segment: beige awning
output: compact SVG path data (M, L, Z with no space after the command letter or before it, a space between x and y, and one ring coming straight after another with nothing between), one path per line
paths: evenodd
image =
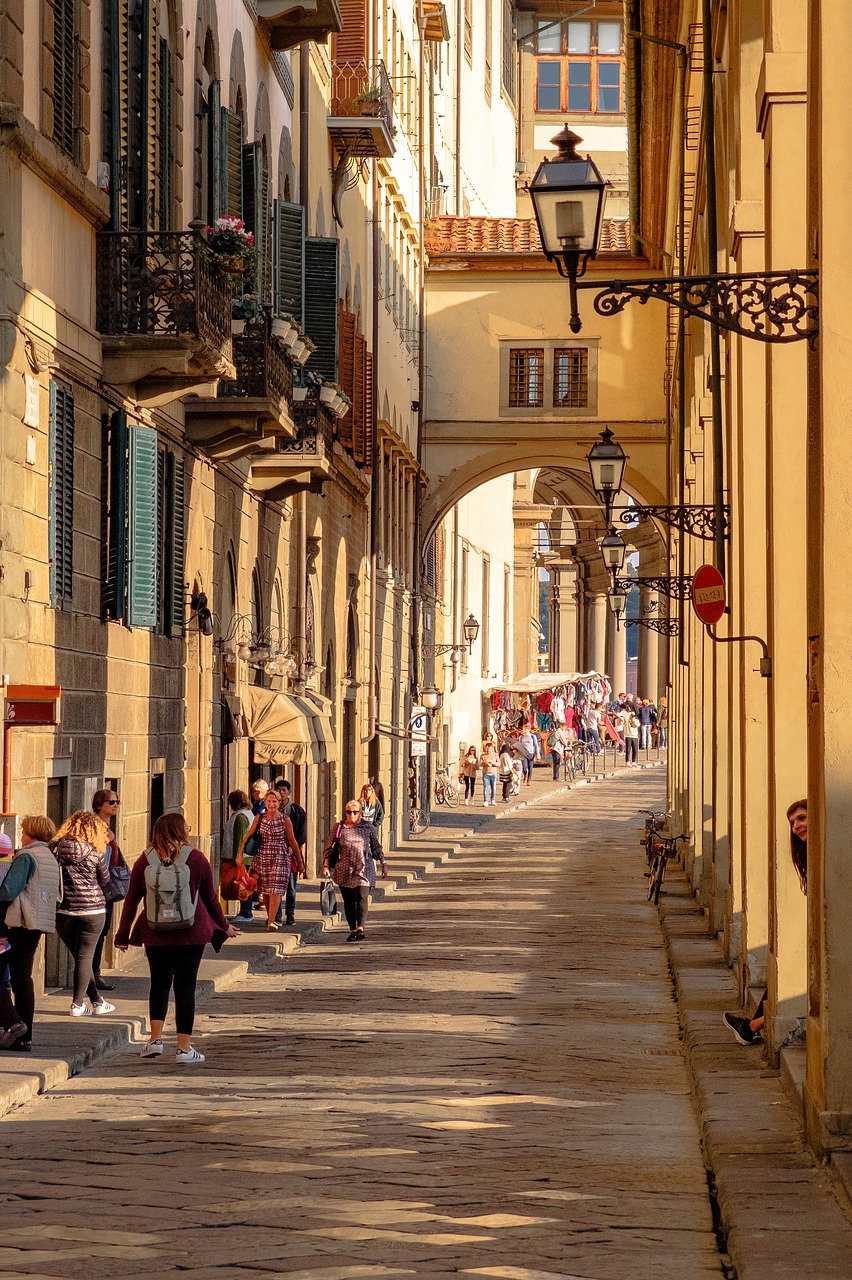
M241 698L247 736L253 740L255 759L275 764L317 764L337 761L337 753L329 712L331 703L315 694L296 695L249 685Z

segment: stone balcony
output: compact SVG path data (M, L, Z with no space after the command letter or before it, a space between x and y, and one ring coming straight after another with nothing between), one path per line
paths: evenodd
M292 441L296 430L293 414L293 367L282 346L272 335L270 317L264 315L256 319L244 322L244 328L232 338L235 378L219 381L215 395L192 395L185 400L186 438L199 445L214 461L228 461L249 455L267 442Z
M334 434L334 417L314 396L310 396L294 408L298 424L295 438L291 440L271 440L264 442L263 450L251 455L249 482L254 491L274 501L281 501L300 491L319 493L331 477Z
M123 389L139 403L151 407L162 406L190 392L234 376L231 339L231 290L198 232L121 232L99 232L97 242L97 324L101 337L105 381Z
M389 158L395 154L393 116L394 95L384 63L380 60L376 62L334 62L332 69L332 97L328 125L329 135L339 156L363 158Z
M308 41L324 43L331 32L340 32L344 26L338 0L255 0L255 7L258 17L268 30L272 49L278 51L290 49Z

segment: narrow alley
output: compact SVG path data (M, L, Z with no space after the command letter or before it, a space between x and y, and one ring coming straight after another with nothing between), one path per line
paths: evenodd
M346 947L341 929L206 1006L198 1030L207 1061L196 1073L122 1052L3 1120L8 1161L3 1199L14 1208L14 1226L3 1231L0 1271L33 1277L181 1275L197 1280L279 1272L319 1280L364 1276L620 1277L689 1280L722 1275L658 913L645 902L637 808L662 801L662 777L634 776L560 796L486 824L461 856L373 910L367 945Z

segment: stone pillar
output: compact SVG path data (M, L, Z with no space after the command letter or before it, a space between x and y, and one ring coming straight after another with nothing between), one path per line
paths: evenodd
M639 626L639 637L637 679L637 692L640 697L656 701L657 693L656 687L658 662L659 634L655 631L644 626ZM640 590L640 618L655 618L660 615L659 598L655 592L643 586Z
M607 675L607 619L608 609L606 592L596 592L589 597L589 641L587 647L587 668Z
M616 629L616 619L611 610L607 609L607 670L613 686L613 692L616 696L620 693L626 691L627 669L627 628L622 625L621 629Z
M550 663L552 672L573 672L577 670L578 654L578 633L576 565L559 563L548 567L551 578L550 609Z

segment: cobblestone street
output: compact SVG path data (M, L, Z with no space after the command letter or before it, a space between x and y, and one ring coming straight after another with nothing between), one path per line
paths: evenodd
M450 863L372 908L366 945L346 946L342 927L205 1006L195 1041L209 1057L200 1069L176 1068L169 1056L151 1064L125 1050L3 1120L4 1208L0 1272L35 1277L181 1275L197 1280L278 1273L313 1280L416 1275L508 1277L514 1280L697 1280L722 1274L658 914L644 900L637 808L663 801L662 775L639 774L556 797L486 824Z

